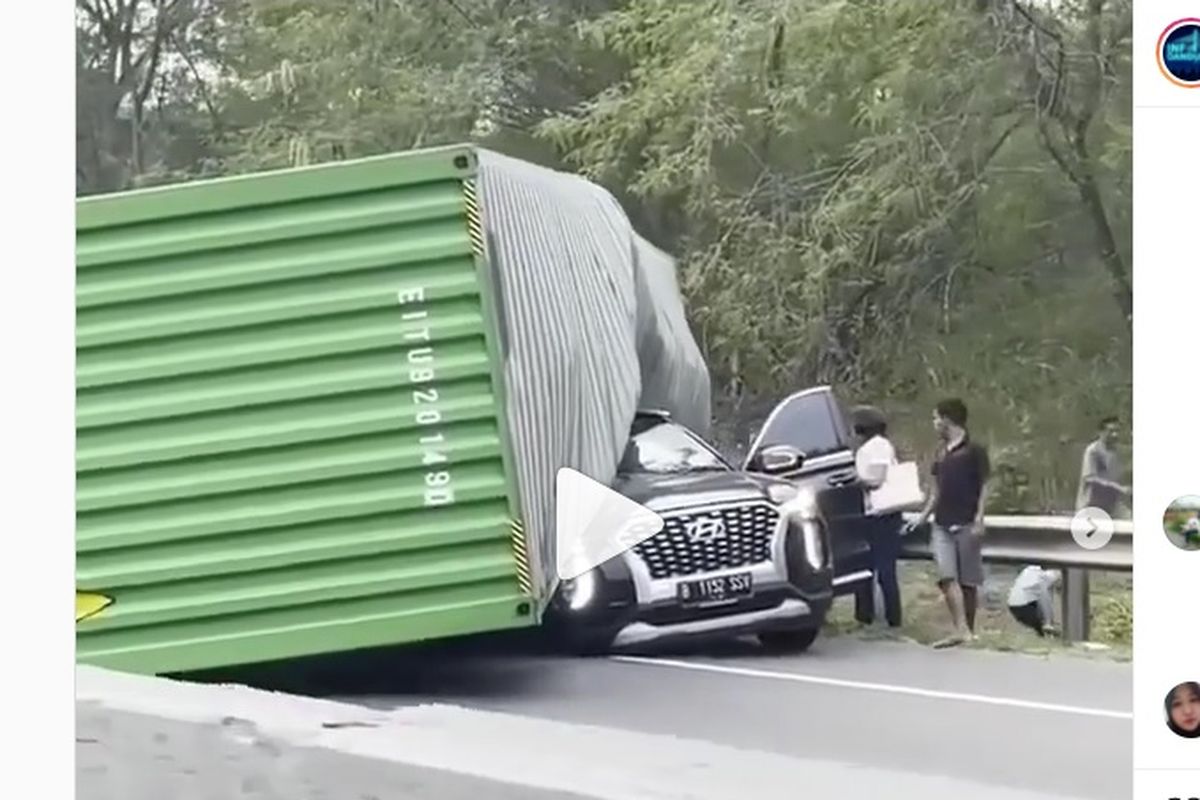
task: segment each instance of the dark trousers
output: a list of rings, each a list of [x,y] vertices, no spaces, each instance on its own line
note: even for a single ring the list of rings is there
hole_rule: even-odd
[[[892,627],[899,627],[901,623],[901,598],[897,574],[897,561],[900,553],[902,518],[898,513],[867,518],[866,536],[870,551],[872,570],[881,590],[887,623]],[[873,623],[875,614],[874,589],[873,584],[860,591],[856,598],[855,618],[863,624]]]
[[[1045,621],[1040,606],[1035,601],[1024,605],[1009,607],[1010,612],[1017,621],[1033,630],[1040,636],[1044,636],[1045,632]]]

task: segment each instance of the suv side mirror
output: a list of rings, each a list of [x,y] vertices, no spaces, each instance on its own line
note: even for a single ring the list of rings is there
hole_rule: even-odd
[[[763,472],[770,474],[778,474],[793,471],[801,467],[805,458],[805,454],[795,448],[788,445],[773,445],[762,450],[757,459]]]

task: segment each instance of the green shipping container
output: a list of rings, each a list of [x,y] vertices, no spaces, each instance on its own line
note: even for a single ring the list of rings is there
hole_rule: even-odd
[[[124,670],[159,673],[269,660],[537,624],[539,600],[531,589],[505,417],[497,333],[474,186],[476,153],[459,147],[81,199],[77,204],[77,644],[79,661]]]

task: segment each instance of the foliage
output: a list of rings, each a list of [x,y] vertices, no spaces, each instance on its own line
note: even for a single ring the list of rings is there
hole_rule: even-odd
[[[1093,626],[1095,633],[1094,638],[1099,641],[1121,644],[1132,644],[1133,626],[1132,597],[1127,596],[1116,596],[1107,598],[1101,603],[1099,609],[1094,613]]]
[[[219,16],[215,0],[77,0],[76,98],[77,114],[77,192],[87,194],[181,179],[189,175],[210,173],[213,166],[207,157],[206,143],[216,127],[214,101],[201,71],[208,67],[207,46]]]
[[[1063,508],[1073,499],[1080,451],[1100,414],[1130,412],[1130,1],[904,0],[390,0],[79,0],[80,75],[92,81],[80,98],[82,192],[352,157],[470,138],[524,158],[578,170],[614,190],[641,231],[679,256],[692,322],[716,378],[722,437],[739,444],[782,393],[815,381],[836,383],[851,400],[868,399],[890,410],[901,445],[922,458],[929,453],[928,408],[944,393],[967,397],[977,435],[989,441],[1001,476],[998,509]]]
[[[240,80],[228,81],[226,97],[230,125],[236,132],[227,156],[230,171],[253,170],[374,154],[469,138],[482,106],[482,89],[469,73],[471,64],[457,65],[447,39],[447,19],[429,11],[438,7],[419,2],[359,4],[274,0],[244,2],[229,3],[230,31],[224,67]]]
[[[971,400],[977,427],[993,445],[1002,477],[1000,507],[1065,505],[1073,495],[1080,448],[1100,413],[1129,410],[1129,329],[1114,272],[1102,269],[1111,252],[1128,252],[1128,188],[1117,176],[1128,164],[1128,131],[1108,83],[1129,84],[1115,56],[1099,68],[1083,57],[1073,58],[1060,82],[1086,96],[1045,106],[1036,58],[1022,43],[1032,12],[962,3],[783,0],[768,5],[711,1],[681,6],[663,0],[633,4],[584,26],[581,34],[629,60],[629,78],[543,128],[588,175],[649,201],[687,209],[678,237],[694,321],[733,410],[748,396],[774,396],[798,384],[827,380],[894,410],[900,433],[918,453],[928,450],[927,413],[940,394],[960,394]],[[1087,39],[1093,13],[1105,24],[1128,9],[1090,4],[1053,20],[1059,40]],[[1087,113],[1089,145],[1082,150],[1067,136]],[[1101,197],[1092,207],[1079,203],[1084,179]],[[1095,229],[1097,212],[1105,230],[1122,234],[1114,248]],[[1065,110],[1071,103],[1096,105],[1087,112]],[[1079,398],[1068,407],[1056,401],[1065,395]]]

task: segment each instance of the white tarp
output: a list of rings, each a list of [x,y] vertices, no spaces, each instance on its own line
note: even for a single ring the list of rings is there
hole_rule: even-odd
[[[589,180],[480,150],[479,194],[502,331],[509,421],[536,593],[542,599],[554,581],[554,493],[557,468],[568,466],[606,484],[613,479],[637,408],[662,409],[703,435],[707,430],[710,412],[709,373],[685,319],[673,259],[640,237],[613,196]]]

